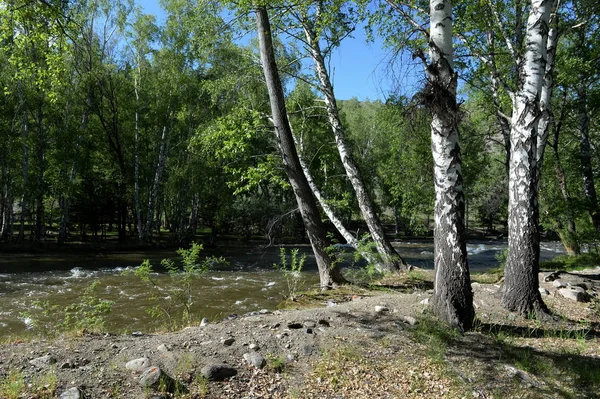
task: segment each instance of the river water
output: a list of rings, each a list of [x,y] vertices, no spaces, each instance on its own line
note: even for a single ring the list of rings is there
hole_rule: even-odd
[[[47,320],[60,318],[61,311],[70,305],[81,301],[81,295],[94,281],[98,282],[95,292],[98,298],[114,302],[112,311],[106,318],[106,328],[112,332],[151,331],[165,326],[165,319],[150,316],[146,310],[159,303],[165,307],[177,301],[169,298],[171,279],[164,271],[153,275],[160,289],[152,288],[133,275],[122,273],[134,268],[148,257],[157,269],[162,258],[178,259],[173,251],[137,252],[133,251],[91,255],[54,255],[0,254],[0,336],[18,336],[31,332],[52,332],[43,330],[52,327]],[[279,247],[257,248],[231,245],[224,248],[204,250],[202,255],[224,256],[232,266],[226,270],[210,271],[193,281],[193,295],[192,316],[197,320],[206,317],[212,320],[222,319],[232,314],[241,314],[266,308],[274,309],[289,292],[287,281],[273,266],[279,259]],[[468,244],[470,269],[475,272],[484,271],[497,266],[496,255],[508,248],[505,241],[476,241]],[[394,243],[396,248],[406,261],[418,267],[433,268],[433,244],[429,241]],[[301,275],[303,289],[319,285],[315,262],[311,255],[309,246],[299,246],[299,250],[307,255],[305,267]],[[550,259],[563,251],[559,242],[542,243],[541,260]],[[57,305],[54,315],[43,316],[37,301],[46,301],[51,305]],[[352,256],[348,255],[344,264],[347,270],[357,269],[360,265],[353,264]],[[172,315],[176,317],[176,311],[171,309]],[[157,302],[152,296],[159,297]]]

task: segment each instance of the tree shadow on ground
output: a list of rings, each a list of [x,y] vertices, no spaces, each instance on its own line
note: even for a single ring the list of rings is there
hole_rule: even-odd
[[[598,398],[600,394],[600,357],[577,353],[590,344],[596,343],[600,333],[597,329],[582,328],[578,329],[562,328],[530,328],[512,325],[488,324],[480,324],[477,332],[469,333],[447,342],[446,359],[453,365],[459,375],[465,372],[465,365],[476,365],[481,371],[466,379],[488,392],[499,392],[504,393],[499,397],[511,397],[521,390],[530,389],[523,397],[540,398],[548,397],[583,398]],[[519,345],[514,341],[518,338],[547,338],[559,341],[574,340],[578,349],[569,349],[549,343],[540,345],[545,349],[535,348],[526,344]]]

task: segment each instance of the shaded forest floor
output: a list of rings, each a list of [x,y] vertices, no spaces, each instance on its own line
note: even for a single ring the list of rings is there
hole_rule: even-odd
[[[493,275],[478,276],[473,284],[477,321],[475,331],[461,335],[439,324],[429,314],[427,301],[431,293],[431,271],[417,270],[385,281],[369,290],[353,286],[334,293],[305,295],[286,305],[293,310],[258,312],[202,326],[193,326],[177,332],[118,335],[63,334],[55,338],[34,339],[24,342],[17,338],[10,338],[0,346],[0,398],[57,398],[70,387],[78,387],[81,397],[99,398],[422,398],[600,398],[600,314],[597,297],[590,302],[577,302],[558,296],[552,282],[544,282],[545,273],[540,273],[540,284],[550,292],[543,298],[556,315],[551,321],[529,320],[504,311],[500,303],[499,284]],[[126,362],[143,357],[178,382],[174,385],[145,388],[139,383],[140,373],[126,368]],[[202,375],[202,367],[211,364],[226,364],[237,371],[236,376],[220,381],[210,381]],[[250,352],[259,352],[267,363],[261,368],[250,365],[243,356]],[[584,272],[598,279],[600,269]]]

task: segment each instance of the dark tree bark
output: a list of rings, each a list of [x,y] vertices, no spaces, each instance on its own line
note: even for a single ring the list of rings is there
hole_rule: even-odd
[[[511,138],[511,152],[509,180],[509,210],[508,228],[509,254],[505,270],[505,281],[502,298],[503,306],[511,311],[517,312],[527,317],[542,316],[549,313],[539,291],[539,245],[537,187],[537,171],[536,160],[538,156],[537,129],[541,114],[540,100],[545,72],[549,17],[552,10],[552,0],[532,0],[531,10],[528,18],[526,36],[526,51],[521,72],[522,82],[513,99],[513,108]]]
[[[326,249],[329,244],[324,226],[321,220],[318,208],[300,164],[289,122],[286,109],[283,89],[275,60],[269,18],[265,7],[260,6],[255,9],[258,36],[259,40],[261,61],[269,95],[274,127],[284,164],[284,168],[291,185],[316,259],[319,272],[321,289],[326,289],[345,281],[338,267],[333,265]]]
[[[461,158],[458,133],[459,110],[456,100],[457,74],[453,71],[452,21],[452,3],[448,0],[430,0],[430,63],[426,71],[427,79],[426,93],[431,100],[425,104],[432,110],[431,134],[434,165],[435,195],[434,261],[435,267],[433,302],[433,310],[442,321],[462,331],[471,329],[474,318],[473,297],[467,260],[464,219],[465,205],[461,167]]]

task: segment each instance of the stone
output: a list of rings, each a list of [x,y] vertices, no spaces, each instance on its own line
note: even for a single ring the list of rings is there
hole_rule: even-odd
[[[131,335],[135,337],[139,337],[145,335],[140,331],[134,331],[136,332],[132,332]]]
[[[307,328],[314,328],[316,327],[316,323],[313,321],[305,321],[303,324],[304,327]]]
[[[322,326],[326,327],[330,327],[330,323],[326,320],[324,319],[320,319],[318,322],[319,325]]]
[[[540,294],[545,296],[550,295],[550,293],[546,288],[540,287],[539,290]]]
[[[152,387],[157,387],[160,383],[162,376],[163,378],[163,373],[159,367],[150,367],[145,370],[140,376],[139,381],[142,386],[147,388]]]
[[[59,398],[62,399],[83,399],[83,395],[79,388],[75,387],[71,387],[63,392],[60,396]]]
[[[589,298],[587,294],[586,293],[579,290],[573,289],[573,287],[568,287],[570,288],[560,288],[558,291],[559,294],[565,298],[573,300],[577,302],[586,302]]]
[[[375,306],[375,312],[379,313],[388,312],[389,312],[389,308],[385,306],[380,305],[376,305],[378,306]]]
[[[57,362],[56,358],[50,355],[46,355],[30,360],[29,363],[39,368],[47,368]]]
[[[208,325],[209,323],[208,319],[206,318],[202,318],[201,322],[200,323],[200,327],[204,327]]]
[[[560,278],[560,273],[559,271],[555,271],[555,272],[550,273],[544,277],[544,281],[547,282],[552,282]]]
[[[258,351],[260,349],[259,345],[255,343],[252,343],[249,345],[249,349],[254,351]]]
[[[59,367],[61,369],[71,369],[75,368],[75,364],[70,360],[66,360],[66,361],[62,363]]]
[[[419,322],[414,317],[410,316],[403,316],[403,321],[408,324],[412,326],[416,325]]]
[[[264,367],[266,364],[266,359],[258,352],[250,352],[244,354],[243,357],[245,361],[255,367],[260,369]]]
[[[167,352],[169,350],[166,344],[162,344],[157,347],[157,351],[162,352]]]
[[[313,354],[315,350],[313,346],[311,345],[304,345],[302,348],[302,354],[305,356],[309,356]]]
[[[296,360],[297,358],[297,356],[296,355],[292,353],[288,353],[286,356],[287,363],[288,362],[292,362]]]
[[[143,358],[134,359],[127,362],[125,366],[127,370],[135,371],[136,372],[140,372],[144,371],[150,367],[150,360],[147,358],[143,357]]]
[[[231,338],[227,338],[221,341],[224,346],[232,346],[235,341],[235,339],[230,337]]]
[[[553,287],[559,288],[563,288],[567,286],[567,284],[561,280],[559,279],[555,279],[557,280],[553,280],[552,283]]]
[[[236,369],[226,364],[222,363],[220,364],[209,364],[203,367],[201,370],[202,375],[211,381],[221,381],[234,376],[238,373]]]
[[[424,299],[421,301],[420,300],[420,304],[428,306],[426,305],[429,305],[430,299],[431,298],[426,298]]]

